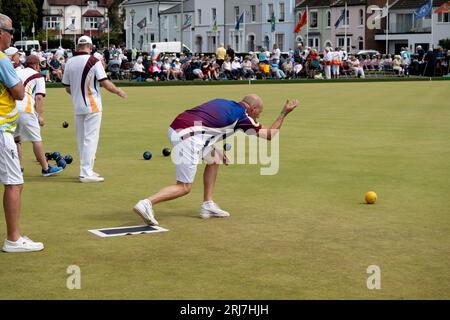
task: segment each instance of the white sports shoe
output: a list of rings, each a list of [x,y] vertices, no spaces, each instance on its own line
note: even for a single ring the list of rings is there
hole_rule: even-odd
[[[80,182],[85,183],[90,183],[103,182],[104,180],[104,178],[100,176],[99,176],[92,175],[92,176],[80,177]]]
[[[151,225],[159,225],[158,221],[155,218],[153,211],[152,206],[148,199],[143,199],[145,200],[141,200],[134,206],[133,210],[143,219],[146,224]]]
[[[208,201],[203,203],[200,210],[200,217],[204,219],[210,218],[213,217],[221,218],[230,216],[230,213],[221,209],[220,208],[217,204],[212,201]]]
[[[40,251],[44,249],[44,247],[43,243],[39,242],[33,242],[32,240],[25,236],[21,236],[16,242],[5,240],[4,243],[2,250],[5,252],[11,253],[24,252],[29,252]]]

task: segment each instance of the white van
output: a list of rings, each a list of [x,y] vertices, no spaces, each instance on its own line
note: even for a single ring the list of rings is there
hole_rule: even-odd
[[[163,53],[180,53],[181,51],[181,42],[157,42],[153,43],[147,44],[143,46],[143,51],[150,52],[152,51],[153,45],[156,45],[156,48],[160,50],[162,54]],[[190,53],[191,51],[187,46],[183,45],[183,53]]]
[[[37,50],[40,49],[40,45],[38,40],[26,40],[22,41],[16,41],[13,46],[20,50],[27,51],[31,51],[29,50],[33,49]]]

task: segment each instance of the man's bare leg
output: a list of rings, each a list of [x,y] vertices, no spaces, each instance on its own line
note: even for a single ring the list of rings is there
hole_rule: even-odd
[[[177,185],[172,185],[164,188],[155,194],[149,197],[148,199],[152,205],[162,202],[178,198],[186,195],[191,191],[192,185],[191,183],[184,183],[177,181]]]
[[[217,176],[219,164],[207,164],[205,168],[203,177],[204,187],[204,202],[213,200],[213,196],[215,184]]]
[[[5,185],[4,195],[3,199],[3,203],[7,228],[7,239],[14,242],[18,240],[20,237],[19,223],[20,217],[20,210],[21,194],[23,185]]]

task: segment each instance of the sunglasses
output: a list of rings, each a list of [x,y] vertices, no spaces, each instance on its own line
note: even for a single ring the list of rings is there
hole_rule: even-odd
[[[6,28],[0,28],[1,30],[5,31],[11,35],[14,35],[15,31],[15,29],[13,28],[10,29]]]

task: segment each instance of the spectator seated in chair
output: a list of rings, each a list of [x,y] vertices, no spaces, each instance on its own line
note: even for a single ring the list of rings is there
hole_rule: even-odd
[[[110,74],[111,79],[119,80],[120,78],[120,62],[117,55],[116,55],[110,60],[109,61],[107,66],[107,70]]]

